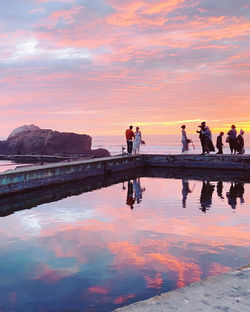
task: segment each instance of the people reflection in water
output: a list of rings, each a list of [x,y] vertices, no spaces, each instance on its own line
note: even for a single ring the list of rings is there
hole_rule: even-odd
[[[133,182],[133,188],[136,202],[139,204],[141,202],[142,198],[142,192],[145,191],[145,188],[141,188],[140,182],[140,178],[136,178],[138,179],[134,179]]]
[[[182,207],[185,208],[186,208],[186,204],[187,196],[189,193],[192,193],[192,191],[189,187],[189,183],[187,179],[182,179]]]
[[[210,181],[203,181],[203,182],[200,199],[201,209],[204,213],[205,213],[207,209],[211,206],[212,202],[212,196],[214,191],[215,185],[210,184]]]
[[[128,180],[127,192],[127,196],[126,203],[131,209],[134,209],[134,205],[135,203],[139,204],[141,202],[142,198],[142,192],[146,191],[145,190],[145,188],[142,188],[140,184],[140,178],[136,178],[132,180],[134,181],[132,183],[131,180]],[[124,183],[123,185],[123,190],[124,188]]]
[[[127,193],[127,197],[126,204],[132,209],[135,207],[133,206],[135,202],[134,194],[133,189],[133,183],[129,180],[128,179]]]
[[[230,187],[229,192],[226,193],[226,195],[228,199],[228,204],[233,208],[231,209],[235,209],[237,205],[237,198],[240,198],[240,202],[241,204],[244,203],[244,196],[243,198],[244,192],[244,186],[243,182],[231,182],[231,186]]]
[[[221,180],[217,182],[217,194],[219,198],[224,199],[223,192],[222,194],[223,190],[223,183]]]

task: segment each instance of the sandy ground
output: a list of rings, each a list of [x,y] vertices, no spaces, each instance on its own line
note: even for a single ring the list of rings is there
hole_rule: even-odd
[[[166,312],[207,312],[250,312],[250,264],[237,270],[228,272],[218,276],[209,278],[200,282],[195,283],[180,289],[157,296],[144,301],[138,302],[122,308],[116,309],[115,312]]]

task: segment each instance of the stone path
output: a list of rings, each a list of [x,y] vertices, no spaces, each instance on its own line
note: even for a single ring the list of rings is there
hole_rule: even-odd
[[[195,283],[180,289],[157,296],[144,301],[138,302],[122,308],[116,309],[115,312],[186,312],[250,312],[250,264],[237,270],[228,272],[218,276],[209,278],[200,282]]]

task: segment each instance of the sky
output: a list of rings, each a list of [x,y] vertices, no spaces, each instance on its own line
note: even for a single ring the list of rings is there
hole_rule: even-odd
[[[199,123],[205,120],[213,131],[228,130],[232,123],[250,133],[250,4],[249,0],[67,0],[0,0],[0,137],[6,137],[14,128],[27,124],[34,124],[42,128],[96,135],[113,135],[123,133],[130,124],[139,125],[144,134],[168,134],[180,133],[180,126],[186,123],[188,132],[195,132]]]

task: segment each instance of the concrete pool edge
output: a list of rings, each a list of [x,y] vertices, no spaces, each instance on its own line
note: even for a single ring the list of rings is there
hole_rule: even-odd
[[[250,175],[250,155],[198,155],[194,154],[166,155],[140,154],[142,155],[121,155],[109,157],[62,162],[38,166],[33,166],[21,167],[0,173],[0,195],[15,193],[21,191],[34,189],[43,186],[52,185],[98,176],[108,176],[114,173],[125,171],[137,168],[155,168],[159,167],[177,169],[212,169],[236,172],[240,171]]]
[[[179,312],[218,311],[227,311],[248,312],[250,304],[250,263],[237,269],[229,271],[220,275],[214,276],[208,278],[181,288],[153,297],[143,301],[139,301],[115,310],[112,312],[168,312],[172,311]]]

